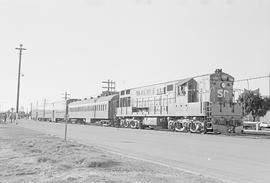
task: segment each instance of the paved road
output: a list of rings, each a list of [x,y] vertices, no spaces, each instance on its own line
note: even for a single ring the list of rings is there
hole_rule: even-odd
[[[233,137],[197,134],[181,133],[144,130],[125,129],[117,128],[82,125],[72,125],[68,124],[68,138],[72,139],[84,144],[98,146],[108,150],[129,156],[150,161],[180,169],[182,169],[200,174],[213,177],[230,182],[238,182],[242,183],[253,182],[263,183],[270,182],[270,139],[255,139],[239,137]],[[64,124],[32,121],[22,121],[18,124],[23,127],[62,137],[64,136]]]

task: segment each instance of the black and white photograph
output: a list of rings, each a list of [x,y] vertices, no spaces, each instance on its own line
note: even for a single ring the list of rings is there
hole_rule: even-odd
[[[265,183],[270,182],[270,0],[0,0],[0,183]]]

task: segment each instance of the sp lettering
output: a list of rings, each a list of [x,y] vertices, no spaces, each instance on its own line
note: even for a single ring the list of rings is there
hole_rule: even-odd
[[[230,91],[226,90],[219,89],[217,92],[217,97],[220,98],[226,98],[226,96],[229,96],[229,92]]]

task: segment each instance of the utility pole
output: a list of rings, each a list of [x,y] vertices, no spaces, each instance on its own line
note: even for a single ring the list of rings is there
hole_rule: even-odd
[[[66,91],[64,94],[65,104],[65,142],[67,139],[67,130],[68,116],[68,96],[70,96],[70,93],[69,95]]]
[[[32,121],[33,113],[33,103],[31,101],[30,106],[31,110],[30,108],[31,112],[30,114],[31,114],[30,118]]]
[[[44,99],[43,114],[43,118],[45,119],[46,106],[46,99]]]
[[[103,87],[101,88],[108,89],[106,90],[108,95],[110,95],[112,91],[113,92],[114,92],[116,87],[116,82],[113,81],[108,79],[107,81],[103,81],[101,82],[108,85],[105,87]]]
[[[36,112],[35,117],[36,115],[35,120],[38,121],[38,115],[39,111],[38,100],[36,103]]]
[[[269,74],[269,99],[270,97],[270,72]]]
[[[22,51],[27,49],[23,48],[23,43],[22,45],[21,43],[19,48],[14,48],[18,50],[19,50],[19,63],[18,78],[17,92],[17,96],[16,111],[16,123],[17,123],[19,108],[19,100],[20,84],[21,68],[21,61]]]

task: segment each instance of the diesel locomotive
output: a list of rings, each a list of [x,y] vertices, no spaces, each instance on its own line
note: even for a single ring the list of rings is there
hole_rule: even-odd
[[[214,73],[161,83],[139,87],[126,89],[114,94],[101,96],[96,98],[70,102],[68,106],[69,119],[72,121],[85,123],[102,122],[116,126],[134,128],[167,128],[175,131],[206,132],[210,131],[223,133],[232,132],[236,130],[242,131],[242,108],[241,104],[234,101],[234,94],[233,89],[234,79],[231,75],[224,73],[221,69],[217,69]],[[56,111],[51,106],[51,112],[39,109],[35,114],[36,118],[41,118],[38,116],[49,116],[52,121],[56,120],[55,115]]]
[[[215,73],[162,83],[134,88],[121,91],[119,96],[120,104],[117,110],[116,116],[122,119],[121,122],[124,126],[139,127],[137,126],[163,127],[167,127],[172,130],[181,131],[189,131],[193,132],[210,131],[225,133],[229,131],[234,131],[238,127],[242,128],[242,108],[240,103],[234,102],[234,94],[233,90],[234,78],[228,74],[224,73],[221,69],[217,69]]]

